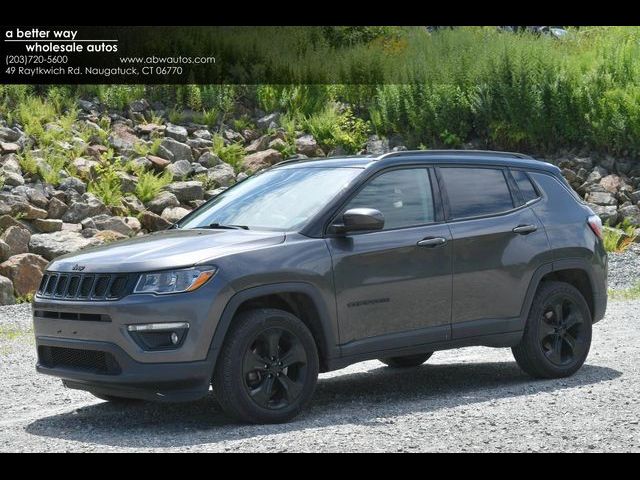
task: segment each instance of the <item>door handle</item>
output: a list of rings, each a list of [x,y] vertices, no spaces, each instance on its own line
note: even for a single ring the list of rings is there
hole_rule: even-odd
[[[430,238],[426,238],[417,242],[417,246],[431,248],[433,248],[444,245],[447,241],[445,238],[441,237],[434,237]]]
[[[537,226],[533,225],[520,225],[515,227],[514,227],[512,231],[517,234],[526,235],[533,232],[537,231]]]

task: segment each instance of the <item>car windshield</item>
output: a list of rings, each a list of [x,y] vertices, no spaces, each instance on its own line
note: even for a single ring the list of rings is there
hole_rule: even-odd
[[[298,229],[304,225],[315,215],[355,177],[362,171],[356,168],[339,168],[301,167],[270,170],[247,179],[231,189],[222,193],[197,210],[194,214],[177,225],[180,229],[203,228],[227,228],[240,227],[255,230],[267,230],[290,231]]]

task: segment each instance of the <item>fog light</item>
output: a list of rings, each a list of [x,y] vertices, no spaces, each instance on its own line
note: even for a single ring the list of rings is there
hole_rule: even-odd
[[[153,350],[174,349],[179,347],[183,342],[189,330],[189,323],[185,322],[168,322],[166,323],[160,323],[129,325],[127,328],[132,338],[145,350]]]

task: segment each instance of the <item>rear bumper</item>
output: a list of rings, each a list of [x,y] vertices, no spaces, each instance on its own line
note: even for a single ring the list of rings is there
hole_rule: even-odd
[[[38,372],[59,377],[67,387],[85,390],[107,395],[158,401],[189,401],[201,398],[208,393],[212,372],[212,362],[207,360],[190,362],[162,363],[143,363],[135,361],[123,349],[112,343],[97,341],[37,337],[36,342],[39,354],[39,358],[36,368]],[[47,362],[40,353],[47,347],[71,349],[78,351],[104,352],[112,356],[111,364],[115,365],[110,373],[99,372],[95,369],[70,367]]]

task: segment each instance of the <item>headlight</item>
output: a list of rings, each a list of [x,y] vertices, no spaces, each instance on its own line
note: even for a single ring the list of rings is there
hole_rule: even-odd
[[[195,268],[167,271],[141,274],[133,293],[146,293],[167,294],[192,291],[196,290],[206,283],[209,279],[213,277],[217,270],[215,267],[201,267]]]

